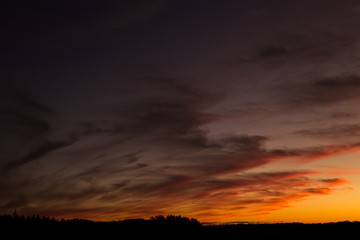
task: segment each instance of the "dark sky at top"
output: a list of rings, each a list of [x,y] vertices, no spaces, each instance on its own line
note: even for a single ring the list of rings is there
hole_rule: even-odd
[[[354,174],[360,166],[353,157],[341,158],[341,154],[355,153],[360,145],[359,105],[360,97],[359,50],[360,5],[358,1],[323,0],[301,1],[271,0],[209,1],[165,0],[85,1],[4,1],[0,4],[1,24],[0,153],[0,208],[61,217],[85,217],[93,219],[113,219],[175,213],[194,216],[202,220],[217,221],[238,220],[240,215],[248,217],[267,214],[288,207],[288,203],[304,200],[313,195],[330,195],[344,184],[355,182]],[[330,175],[329,168],[344,172]],[[339,155],[341,160],[326,160]]]

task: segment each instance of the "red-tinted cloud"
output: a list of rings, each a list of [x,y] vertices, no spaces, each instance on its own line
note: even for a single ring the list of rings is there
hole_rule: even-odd
[[[71,137],[78,139],[70,144],[44,148],[39,143],[38,150],[21,154],[32,156],[22,160],[10,159],[4,169],[0,186],[4,193],[3,198],[4,208],[15,208],[29,214],[35,212],[53,216],[97,218],[142,217],[159,214],[179,213],[193,216],[205,221],[233,216],[239,211],[249,214],[269,212],[289,206],[293,202],[303,200],[312,195],[330,194],[335,187],[346,182],[342,179],[312,179],[318,172],[310,171],[294,171],[251,173],[253,169],[270,163],[294,158],[303,161],[310,161],[356,150],[360,144],[322,146],[299,149],[265,149],[265,143],[270,140],[266,136],[230,135],[211,137],[201,127],[208,123],[222,119],[216,115],[207,113],[206,109],[221,99],[221,95],[214,95],[171,84],[174,96],[168,96],[161,101],[150,101],[125,110],[121,116],[106,124],[81,124]],[[44,167],[32,170],[33,176],[26,174],[27,169],[39,163]],[[55,132],[50,132],[45,136],[50,139],[59,139]]]

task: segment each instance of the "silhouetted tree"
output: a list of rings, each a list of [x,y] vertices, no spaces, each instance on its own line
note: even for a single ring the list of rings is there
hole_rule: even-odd
[[[182,217],[181,215],[175,216],[177,215],[168,215],[165,217],[161,215],[157,215],[159,216],[150,217],[150,220],[154,222],[163,224],[182,225],[194,225],[192,226],[198,225],[199,227],[200,223],[197,219],[192,218],[190,219],[187,217]]]

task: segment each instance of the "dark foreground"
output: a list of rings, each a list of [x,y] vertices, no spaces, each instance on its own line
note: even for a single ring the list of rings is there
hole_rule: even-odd
[[[285,223],[281,224],[247,224],[204,226],[195,220],[191,219],[182,218],[172,221],[162,221],[158,219],[146,220],[129,220],[114,222],[94,222],[86,220],[75,219],[58,221],[53,219],[35,217],[31,218],[15,217],[9,216],[0,216],[0,230],[3,237],[10,233],[8,239],[15,239],[24,237],[29,238],[34,237],[42,239],[85,239],[89,238],[94,239],[304,239],[308,240],[315,239],[360,239],[360,222],[345,222],[318,224]]]

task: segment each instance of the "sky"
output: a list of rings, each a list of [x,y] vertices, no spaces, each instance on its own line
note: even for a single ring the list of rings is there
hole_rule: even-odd
[[[192,217],[204,222],[318,222],[360,220],[360,108],[360,2],[353,0],[307,0],[299,1],[277,0],[253,0],[227,1],[199,0],[43,1],[19,1],[1,1],[1,48],[2,56],[0,90],[0,211],[16,212],[26,215],[38,214],[58,218],[82,218],[99,221],[107,221],[172,214]]]

